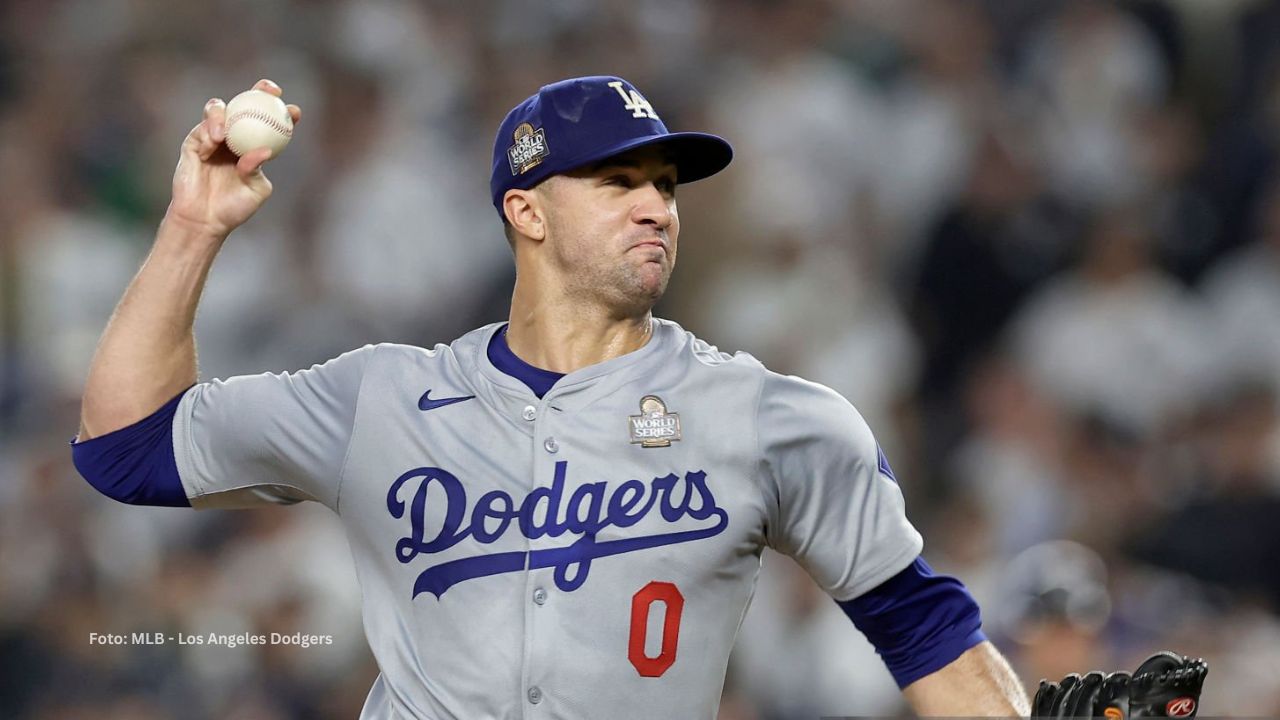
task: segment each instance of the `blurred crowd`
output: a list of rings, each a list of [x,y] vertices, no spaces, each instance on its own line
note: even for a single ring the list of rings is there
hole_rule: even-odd
[[[214,268],[196,325],[203,378],[302,368],[371,341],[432,345],[505,315],[514,270],[486,189],[493,133],[504,112],[546,82],[578,74],[620,74],[637,84],[672,129],[706,129],[729,138],[738,156],[721,177],[681,188],[681,264],[658,311],[727,351],[747,350],[773,368],[831,385],[859,407],[891,459],[933,566],[964,579],[983,607],[986,630],[1026,682],[1091,669],[1128,669],[1164,647],[1210,660],[1201,715],[1280,716],[1280,165],[1280,2],[1240,0],[620,0],[488,1],[328,0],[6,0],[0,9],[0,716],[41,720],[355,718],[376,671],[360,627],[359,592],[339,524],[318,506],[239,512],[135,508],[104,499],[80,480],[69,461],[81,387],[96,340],[164,214],[178,146],[210,96],[228,97],[270,76],[305,113],[289,150],[267,167],[276,192],[260,213],[232,236]],[[721,720],[779,720],[905,712],[901,696],[869,645],[793,561],[770,552],[730,666]],[[90,632],[328,633],[331,647],[91,646]]]

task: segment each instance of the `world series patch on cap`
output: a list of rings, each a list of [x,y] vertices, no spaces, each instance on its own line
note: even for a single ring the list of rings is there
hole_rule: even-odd
[[[732,149],[727,141],[713,134],[697,132],[670,132],[650,102],[629,82],[616,76],[590,76],[569,79],[544,86],[509,112],[499,128],[494,145],[490,188],[494,206],[502,216],[502,200],[509,189],[530,189],[546,178],[643,146],[660,145],[668,149],[677,168],[677,182],[686,183],[702,179],[722,170],[732,159]]]

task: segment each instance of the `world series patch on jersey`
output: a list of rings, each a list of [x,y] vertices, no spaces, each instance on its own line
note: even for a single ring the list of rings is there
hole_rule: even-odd
[[[673,442],[681,439],[679,415],[675,413],[669,413],[662,399],[654,395],[648,395],[640,400],[641,415],[630,416],[629,429],[632,443],[638,443],[645,447],[667,447]]]
[[[867,425],[849,403],[826,387],[770,372],[747,354],[724,355],[667,320],[655,320],[653,338],[640,350],[566,375],[542,398],[489,362],[485,350],[501,324],[488,325],[432,350],[400,345],[366,346],[299,373],[243,377],[195,385],[181,400],[173,427],[175,455],[185,491],[195,507],[238,507],[314,500],[335,510],[347,532],[363,594],[364,626],[381,671],[361,717],[500,718],[715,718],[731,648],[756,582],[762,550],[768,546],[795,557],[835,600],[851,600],[911,565],[923,540],[905,517],[903,497]]]

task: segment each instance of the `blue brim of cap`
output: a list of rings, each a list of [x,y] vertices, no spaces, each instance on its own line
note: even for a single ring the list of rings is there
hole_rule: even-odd
[[[729,165],[733,157],[733,149],[727,141],[716,135],[698,132],[678,132],[638,137],[590,156],[574,160],[574,167],[582,167],[641,147],[660,146],[671,150],[673,163],[677,166],[677,184],[683,184],[703,179],[719,172]]]

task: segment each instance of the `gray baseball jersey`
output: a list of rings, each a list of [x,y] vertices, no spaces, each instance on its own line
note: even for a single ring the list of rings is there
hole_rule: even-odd
[[[176,460],[187,495],[197,509],[317,500],[337,512],[347,532],[363,594],[364,627],[381,672],[366,702],[362,718],[714,718],[730,651],[756,581],[763,546],[794,556],[837,601],[854,598],[906,568],[920,552],[923,540],[905,517],[902,493],[883,468],[872,432],[848,401],[823,386],[771,372],[748,354],[724,355],[669,321],[654,320],[654,337],[638,351],[567,374],[542,399],[488,362],[485,348],[500,324],[486,326],[431,350],[401,345],[369,345],[299,373],[240,377],[195,385],[182,399],[173,426]]]

